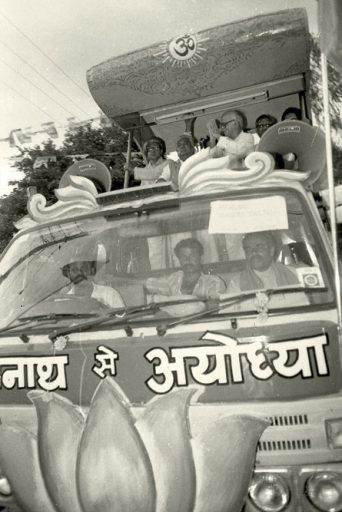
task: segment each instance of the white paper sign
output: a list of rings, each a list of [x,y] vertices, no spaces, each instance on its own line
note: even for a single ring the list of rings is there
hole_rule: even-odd
[[[238,233],[245,233],[271,230],[288,229],[288,221],[285,197],[279,196],[273,196],[260,198],[220,201],[215,201],[211,202],[211,210],[208,229],[208,232],[212,234],[223,233],[229,234]]]

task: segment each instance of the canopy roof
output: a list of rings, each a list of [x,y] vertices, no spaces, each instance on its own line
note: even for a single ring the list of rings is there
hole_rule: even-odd
[[[209,97],[211,107],[216,104],[220,105],[253,101],[253,92],[257,84],[259,101],[268,99],[273,82],[278,89],[273,97],[279,97],[285,94],[279,88],[279,83],[287,80],[289,84],[289,94],[304,88],[303,81],[297,80],[309,70],[309,48],[307,16],[305,9],[289,9],[207,29],[195,34],[189,34],[156,44],[121,56],[115,57],[91,68],[87,74],[88,85],[95,100],[108,117],[112,118],[124,128],[140,124],[158,122],[158,118],[162,121],[165,114],[171,118],[175,106],[179,107],[183,105],[183,117],[192,110],[198,111],[204,102],[208,103]],[[270,86],[266,92],[261,90],[260,85],[266,83]],[[241,90],[245,91],[241,100]],[[230,95],[229,102],[226,95]]]

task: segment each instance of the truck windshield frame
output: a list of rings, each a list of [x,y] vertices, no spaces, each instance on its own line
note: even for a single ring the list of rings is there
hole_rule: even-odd
[[[93,310],[81,305],[78,295],[85,293],[86,288],[72,282],[66,271],[72,261],[94,261],[97,269],[83,279],[89,281],[90,297],[100,304],[99,313],[123,305],[114,301],[114,289],[127,307],[145,306],[149,303],[172,301],[171,307],[163,306],[160,314],[170,317],[184,317],[205,310],[208,299],[223,299],[239,290],[229,288],[246,267],[242,233],[208,233],[208,227],[214,201],[225,201],[241,205],[245,201],[282,196],[286,199],[289,229],[273,230],[277,245],[274,257],[278,267],[286,266],[298,277],[295,282],[279,282],[276,287],[291,285],[305,287],[294,302],[295,293],[288,294],[291,303],[277,300],[267,306],[271,313],[286,312],[298,308],[333,307],[333,279],[328,261],[329,257],[313,215],[302,193],[292,187],[260,187],[253,190],[236,190],[223,193],[181,198],[175,207],[149,209],[127,210],[106,208],[94,214],[40,226],[25,232],[13,241],[0,262],[1,281],[0,286],[7,299],[2,316],[1,328],[6,329],[20,314],[22,326],[26,315],[58,313],[63,322],[67,322],[67,316],[62,313],[88,314]],[[176,245],[185,240],[184,254],[195,255],[195,268],[178,258]],[[236,310],[237,315],[249,313],[257,314],[254,303],[249,301],[241,309],[241,302]],[[187,310],[184,304],[176,307],[177,296],[182,303],[187,296],[201,298],[203,302],[193,301]],[[266,231],[261,223],[255,230],[259,234]],[[151,314],[146,316],[145,321],[155,321]],[[266,226],[269,219],[260,217]],[[100,296],[93,293],[95,285]],[[223,309],[219,314],[232,313]],[[191,239],[196,239],[193,250]],[[189,283],[183,286],[189,275]],[[271,297],[282,296],[278,292]],[[108,294],[112,297],[103,302]],[[53,297],[56,291],[58,300]]]

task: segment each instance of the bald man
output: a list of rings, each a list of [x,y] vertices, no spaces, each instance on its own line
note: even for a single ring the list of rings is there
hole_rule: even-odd
[[[231,161],[234,169],[241,169],[245,168],[244,163],[244,158],[254,150],[254,138],[252,134],[243,132],[244,121],[244,117],[241,112],[234,110],[223,112],[220,122],[220,126],[218,129],[216,122],[213,120],[208,123],[208,126],[210,138],[210,156],[214,158],[228,155],[231,157]]]

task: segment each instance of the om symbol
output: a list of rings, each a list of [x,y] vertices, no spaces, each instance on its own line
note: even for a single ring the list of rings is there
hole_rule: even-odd
[[[172,40],[169,45],[169,51],[172,57],[177,60],[185,60],[193,58],[196,52],[196,40],[194,36],[188,34],[181,37],[178,37]]]

